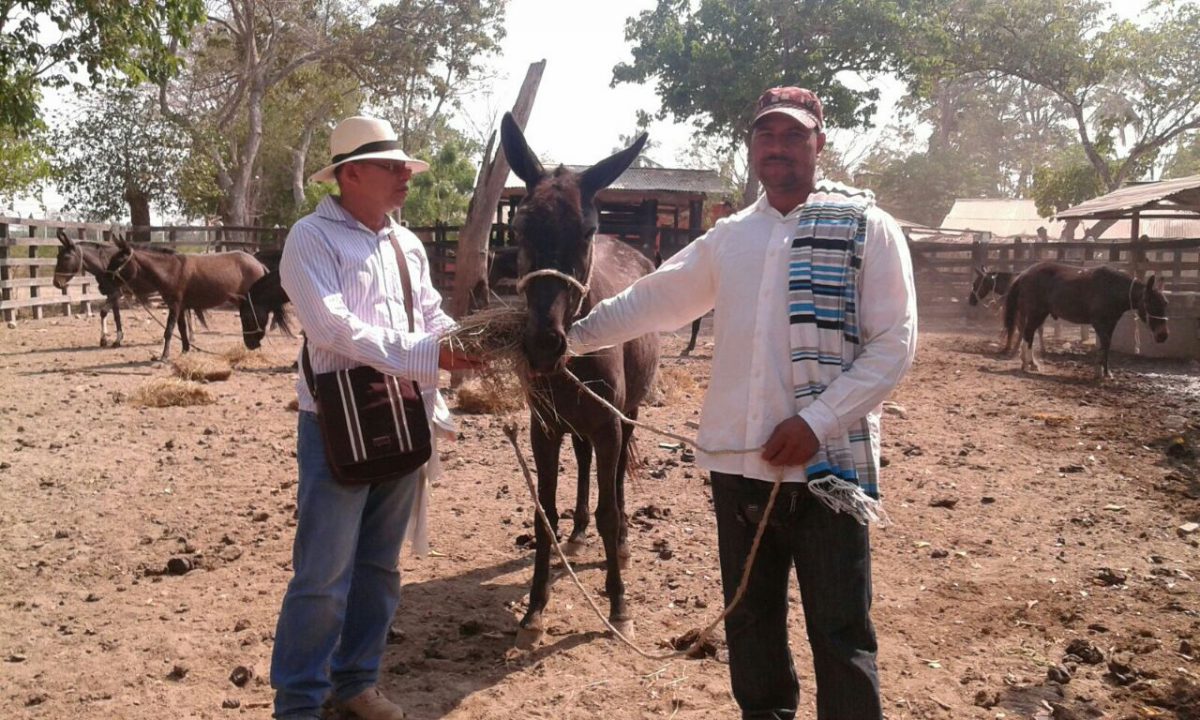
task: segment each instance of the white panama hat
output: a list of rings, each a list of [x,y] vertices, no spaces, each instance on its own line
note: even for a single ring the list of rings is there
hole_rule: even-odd
[[[331,182],[335,180],[334,169],[345,162],[370,159],[394,160],[403,162],[409,166],[414,174],[428,170],[428,163],[411,157],[404,152],[390,123],[384,120],[362,116],[353,116],[339,122],[332,132],[330,140],[331,163],[309,177],[309,182]]]

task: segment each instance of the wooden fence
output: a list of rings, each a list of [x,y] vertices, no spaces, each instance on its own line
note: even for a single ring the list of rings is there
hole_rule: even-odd
[[[1010,242],[1002,241],[963,243],[923,241],[909,241],[922,314],[963,316],[973,277],[973,269],[986,266],[989,270],[1020,271],[1038,262],[1050,260],[1081,266],[1108,265],[1143,278],[1153,273],[1165,284],[1165,288],[1174,295],[1189,299],[1200,292],[1200,238],[1132,242]]]
[[[111,241],[112,225],[0,217],[0,313],[6,321],[12,322],[22,313],[39,319],[47,312],[70,315],[76,309],[91,316],[93,303],[104,301],[94,277],[88,274],[73,278],[65,290],[53,286],[53,270],[59,242],[57,232],[61,230],[74,240]],[[169,246],[185,252],[212,252],[239,249],[254,251],[261,248],[281,245],[287,230],[282,228],[204,226],[141,226],[121,229],[131,237],[149,241],[158,246]]]

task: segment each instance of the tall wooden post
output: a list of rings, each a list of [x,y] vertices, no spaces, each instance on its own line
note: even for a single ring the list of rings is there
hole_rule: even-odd
[[[492,217],[503,190],[511,166],[498,147],[491,158],[484,156],[475,192],[468,209],[468,217],[459,235],[452,309],[452,316],[461,317],[470,311],[472,291],[481,283],[485,298],[487,290],[486,262]],[[512,110],[513,117],[519,127],[524,128],[528,120],[546,62],[542,60],[531,64]]]

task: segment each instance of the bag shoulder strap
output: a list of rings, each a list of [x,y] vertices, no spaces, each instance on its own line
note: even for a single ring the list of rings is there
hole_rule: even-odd
[[[411,333],[415,331],[413,289],[410,273],[404,254],[394,231],[389,234],[390,242],[395,253],[402,284],[404,306],[408,320],[408,331]]]

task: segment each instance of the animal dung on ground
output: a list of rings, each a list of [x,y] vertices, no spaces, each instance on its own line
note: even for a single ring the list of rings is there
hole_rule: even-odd
[[[212,382],[228,380],[232,373],[232,366],[228,361],[218,356],[211,356],[192,353],[182,356],[172,361],[172,368],[175,375],[185,380]]]
[[[165,407],[178,406],[183,407],[216,403],[216,397],[201,384],[193,381],[174,378],[159,378],[150,381],[135,390],[127,399],[132,404],[147,407]]]

